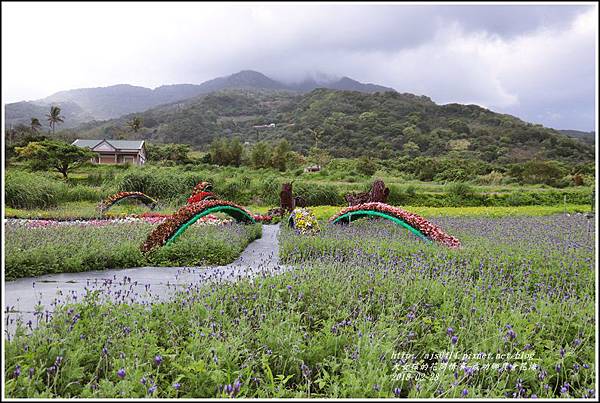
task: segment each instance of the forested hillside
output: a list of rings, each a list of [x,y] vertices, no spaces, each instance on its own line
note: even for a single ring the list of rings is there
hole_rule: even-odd
[[[594,160],[594,148],[590,144],[567,136],[555,130],[528,123],[509,115],[496,113],[478,106],[457,104],[437,105],[427,97],[393,92],[366,93],[325,89],[317,89],[305,94],[282,91],[245,89],[220,91],[105,122],[87,124],[63,134],[70,136],[93,138],[143,138],[158,142],[191,144],[194,148],[206,150],[215,137],[240,137],[242,142],[254,143],[260,140],[275,140],[286,138],[294,150],[305,153],[315,145],[330,152],[334,157],[355,157],[365,155],[386,159],[399,155],[419,156],[439,156],[453,153],[490,162],[519,162],[536,158],[578,162]],[[141,117],[143,127],[137,132],[127,131],[127,122],[135,116]]]

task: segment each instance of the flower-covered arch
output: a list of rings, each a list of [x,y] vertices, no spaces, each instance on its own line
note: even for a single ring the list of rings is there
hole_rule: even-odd
[[[382,203],[375,202],[360,204],[345,208],[328,220],[333,224],[349,223],[359,218],[370,217],[380,217],[389,220],[406,228],[420,238],[426,241],[435,241],[451,248],[457,248],[461,246],[460,241],[456,238],[447,234],[438,227],[417,214],[411,213],[397,207]]]
[[[147,206],[152,210],[155,208],[158,203],[158,201],[145,194],[141,192],[119,192],[112,195],[100,202],[97,208],[100,213],[104,213],[114,205],[124,200],[132,199],[139,200]]]
[[[248,223],[252,224],[256,222],[253,215],[245,208],[228,201],[218,200],[205,200],[200,202],[186,205],[182,207],[176,212],[153,230],[142,245],[140,249],[145,253],[169,243],[178,238],[186,229],[200,218],[209,214],[219,212],[227,214],[239,222]]]

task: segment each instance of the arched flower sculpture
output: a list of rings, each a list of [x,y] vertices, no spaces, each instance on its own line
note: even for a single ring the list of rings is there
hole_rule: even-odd
[[[441,229],[424,218],[418,215],[384,203],[375,202],[371,203],[365,203],[345,208],[328,220],[333,223],[347,223],[359,218],[370,216],[385,218],[404,226],[419,237],[438,242],[451,248],[457,248],[461,246],[460,241],[456,238],[447,234]]]

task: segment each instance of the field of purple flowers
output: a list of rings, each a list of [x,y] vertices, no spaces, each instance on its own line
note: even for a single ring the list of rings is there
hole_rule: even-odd
[[[470,218],[439,218],[431,221],[462,241],[459,251],[421,242],[405,230],[388,222],[358,221],[346,226],[323,225],[320,235],[300,235],[284,227],[280,235],[280,257],[295,268],[282,274],[232,283],[224,282],[202,287],[192,284],[173,301],[144,305],[117,305],[99,302],[98,294],[90,294],[83,302],[66,306],[47,323],[27,335],[23,326],[5,346],[7,397],[463,397],[595,397],[595,244],[593,224],[581,216],[548,216],[544,217]]]
[[[147,220],[120,219],[122,220],[101,220],[64,222],[37,220],[7,220],[5,227],[5,275],[7,280],[51,273],[78,272],[107,269],[146,266],[170,266],[227,264],[236,259],[249,243],[261,236],[261,225],[246,226],[233,223],[227,223],[218,227],[208,222],[198,222],[182,235],[180,242],[175,243],[146,256],[141,253],[140,246],[156,224]]]

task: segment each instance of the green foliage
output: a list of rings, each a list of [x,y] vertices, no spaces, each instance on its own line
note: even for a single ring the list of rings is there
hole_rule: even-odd
[[[148,161],[172,161],[178,164],[190,163],[190,159],[188,156],[191,150],[189,145],[183,144],[173,144],[171,143],[162,145],[149,143],[146,145],[148,156]]]
[[[30,142],[26,147],[19,147],[15,149],[21,158],[26,160],[32,169],[37,170],[43,170],[52,169],[62,174],[64,178],[68,178],[68,172],[72,169],[88,161],[96,155],[88,149],[53,140],[46,140],[39,142]]]
[[[266,142],[262,141],[255,144],[252,149],[250,159],[250,163],[253,168],[258,169],[262,168],[266,168],[270,166],[270,161],[271,153],[270,146]]]
[[[17,170],[10,170],[6,172],[5,181],[5,199],[6,203],[9,207],[26,209],[39,208],[46,208],[56,206],[59,202],[64,200],[68,185],[50,178],[48,175],[31,173]]]
[[[285,171],[290,158],[290,153],[291,149],[289,143],[286,139],[282,139],[277,145],[274,149],[271,161],[272,161],[272,166],[280,171]]]
[[[392,92],[366,93],[318,89],[302,95],[278,91],[242,89],[216,92],[190,101],[180,108],[169,106],[155,108],[139,114],[147,127],[145,134],[150,141],[185,143],[204,150],[218,136],[239,136],[241,142],[256,142],[257,137],[274,145],[279,139],[287,139],[292,149],[307,156],[314,145],[335,157],[358,158],[364,155],[375,156],[386,159],[403,155],[413,158],[418,156],[439,157],[446,155],[451,148],[466,158],[501,164],[524,162],[536,157],[567,162],[594,162],[594,146],[554,130],[525,122],[515,117],[496,113],[478,106],[457,104],[437,105],[426,97]],[[90,123],[82,135],[92,138],[123,126],[127,118],[120,118],[108,122]],[[255,125],[263,125],[268,122],[275,122],[277,126],[261,130],[258,135]]]
[[[210,152],[212,163],[219,165],[226,166],[230,165],[235,166],[240,166],[242,160],[243,148],[238,137],[232,138],[234,139],[218,138],[214,139],[210,146]]]
[[[448,194],[454,198],[463,199],[467,198],[471,196],[475,193],[473,187],[468,184],[461,182],[455,182],[446,186]]]
[[[531,160],[521,164],[512,165],[509,170],[509,173],[517,178],[522,183],[528,184],[537,183],[542,183],[552,186],[556,186],[560,181],[568,172],[566,166],[556,161]]]

